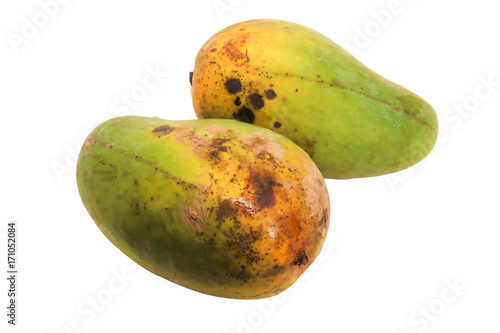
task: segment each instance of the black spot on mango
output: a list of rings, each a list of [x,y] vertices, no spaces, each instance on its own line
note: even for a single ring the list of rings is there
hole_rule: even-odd
[[[240,121],[248,123],[253,123],[255,119],[255,115],[254,115],[253,111],[244,106],[238,110],[238,112],[233,114],[233,118]]]
[[[231,94],[235,94],[242,91],[242,85],[240,80],[239,79],[231,78],[225,82],[225,89]]]
[[[272,100],[276,98],[277,95],[276,94],[274,90],[270,89],[271,90],[266,90],[265,93],[266,97],[268,100]]]
[[[252,105],[255,110],[259,110],[263,108],[264,106],[264,102],[262,98],[263,97],[258,94],[254,93],[255,94],[251,94],[248,98],[248,102]]]
[[[305,251],[306,250],[299,250],[294,260],[293,264],[296,265],[306,265],[309,259]]]
[[[173,131],[174,129],[175,128],[169,125],[163,125],[157,127],[152,130],[152,133],[155,133],[159,135],[167,135]]]

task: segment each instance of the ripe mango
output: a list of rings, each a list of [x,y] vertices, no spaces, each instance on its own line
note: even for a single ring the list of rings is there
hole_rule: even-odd
[[[325,177],[340,179],[376,176],[391,173],[410,167],[423,159],[432,149],[437,139],[438,127],[436,113],[428,103],[410,91],[376,74],[327,37],[306,27],[285,21],[271,20],[252,20],[233,25],[217,33],[203,45],[196,58],[194,70],[190,75],[193,106],[198,118],[232,118],[267,128],[284,135],[301,147],[311,156]]]
[[[230,298],[248,299],[269,297],[287,289],[309,267],[321,250],[329,225],[329,199],[325,182],[315,164],[303,150],[289,140],[269,130],[233,120],[204,120],[170,121],[153,118],[127,116],[111,119],[96,127],[83,144],[77,164],[77,182],[81,198],[89,214],[106,237],[130,258],[148,270],[168,280],[201,293]]]

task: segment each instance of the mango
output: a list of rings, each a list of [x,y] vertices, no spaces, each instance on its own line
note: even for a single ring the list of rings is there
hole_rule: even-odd
[[[182,286],[203,293],[226,298],[251,299],[273,296],[288,288],[311,264],[320,252],[328,230],[330,209],[328,193],[323,177],[307,153],[289,140],[269,130],[233,120],[199,120],[171,121],[154,118],[127,116],[108,120],[93,130],[82,146],[77,165],[77,182],[80,195],[86,209],[104,235],[119,249],[138,264],[157,275]]]
[[[202,47],[196,57],[194,69],[190,74],[192,101],[198,118],[221,118],[235,119],[270,129],[287,137],[306,151],[312,158],[326,178],[344,179],[376,176],[400,171],[417,163],[430,153],[437,139],[438,125],[436,113],[428,103],[410,91],[386,79],[372,71],[327,37],[309,28],[289,22],[276,20],[251,20],[232,25],[215,34]]]

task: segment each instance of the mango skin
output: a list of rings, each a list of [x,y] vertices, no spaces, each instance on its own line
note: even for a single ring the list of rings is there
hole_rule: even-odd
[[[111,119],[98,126],[88,137],[82,147],[77,164],[77,183],[81,198],[88,212],[99,228],[112,243],[133,260],[148,270],[168,280],[201,293],[228,298],[251,299],[273,296],[288,288],[311,264],[320,252],[328,230],[330,206],[327,188],[320,172],[306,153],[292,142],[266,129],[232,120],[204,120],[170,121],[153,118],[127,116]]]
[[[233,25],[217,33],[203,45],[196,58],[194,70],[190,75],[193,106],[198,118],[232,118],[262,126],[282,134],[304,149],[313,159],[325,178],[345,179],[383,175],[405,169],[421,161],[434,147],[438,133],[438,123],[436,113],[428,103],[410,91],[376,74],[324,35],[303,26],[289,22],[276,20],[250,20]]]

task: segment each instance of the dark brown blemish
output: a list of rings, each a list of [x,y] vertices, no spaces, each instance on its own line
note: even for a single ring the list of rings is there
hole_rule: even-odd
[[[302,147],[310,156],[312,158],[315,152],[315,146],[317,142],[317,140],[304,137],[300,142],[300,147]]]
[[[244,282],[248,282],[253,276],[249,272],[245,270],[242,270],[233,275],[236,279],[241,280]]]
[[[230,78],[232,79],[228,79],[225,83],[225,89],[231,94],[235,94],[242,91],[242,85],[240,80],[238,79]]]
[[[157,127],[152,130],[152,134],[153,133],[159,134],[159,136],[166,135],[167,135],[173,131],[176,128],[169,125],[164,125]]]
[[[248,97],[248,102],[252,105],[254,109],[258,110],[264,107],[264,101],[260,95],[255,93]]]
[[[255,200],[257,207],[261,209],[272,206],[276,201],[275,195],[273,187],[279,185],[270,174],[264,173],[263,174],[257,173],[252,173],[250,180],[255,190]]]
[[[329,219],[329,211],[326,209],[323,210],[323,215],[320,221],[319,222],[319,226],[324,226],[328,223]]]
[[[210,145],[210,146],[212,149],[210,152],[210,156],[215,159],[218,159],[219,157],[219,152],[227,152],[227,147],[221,145],[229,141],[231,141],[231,139],[220,138],[216,138],[214,139],[213,139]]]
[[[277,96],[274,90],[270,89],[265,91],[266,97],[269,100],[273,100]]]
[[[285,266],[281,266],[275,265],[265,273],[264,272],[263,277],[270,277],[278,275],[281,275],[286,269],[286,267]]]
[[[306,265],[308,261],[308,257],[305,251],[305,250],[301,249],[297,254],[293,262],[294,265],[299,265],[297,266]]]
[[[233,216],[237,213],[238,209],[234,206],[232,201],[228,199],[224,199],[219,205],[216,215],[217,220],[221,220],[227,217]]]
[[[210,50],[210,52],[214,52],[218,49],[214,48]]]
[[[227,138],[214,138],[211,143],[211,147],[218,147],[227,142],[231,141],[231,139]]]
[[[276,121],[275,123],[274,121],[273,127],[277,129],[281,127],[281,123]]]
[[[248,123],[253,123],[255,119],[255,116],[252,110],[249,109],[244,106],[238,111],[238,112],[233,114],[233,118],[240,121]]]
[[[234,103],[236,106],[240,106],[241,104],[241,99],[239,96],[235,99]]]
[[[189,75],[189,80],[191,87],[192,85],[193,77],[194,73],[192,72],[190,72]]]

